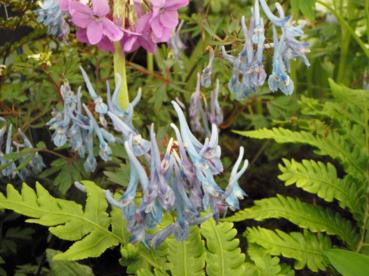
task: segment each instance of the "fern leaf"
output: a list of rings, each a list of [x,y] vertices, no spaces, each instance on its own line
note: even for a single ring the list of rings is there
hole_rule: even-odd
[[[355,247],[359,238],[358,233],[353,228],[350,221],[343,219],[339,214],[328,209],[312,205],[293,198],[277,195],[277,197],[264,199],[256,201],[253,207],[243,210],[228,218],[227,221],[242,221],[246,219],[254,219],[258,221],[273,218],[284,218],[301,227],[302,228],[308,229],[313,232],[325,232],[331,235],[336,235],[353,249]]]
[[[263,248],[259,246],[251,243],[248,247],[248,254],[254,263],[255,264],[246,263],[246,275],[269,276],[277,276],[286,275],[282,273],[282,268],[280,264],[280,260],[278,257],[274,257],[267,253]]]
[[[226,222],[217,224],[215,224],[214,220],[209,220],[201,225],[201,235],[205,238],[207,250],[206,255],[206,262],[207,264],[206,269],[207,275],[211,276],[216,275],[222,276],[237,275],[244,275],[245,271],[245,256],[239,247],[239,241],[236,237],[238,231],[233,227],[233,223]]]
[[[107,249],[117,245],[123,241],[121,237],[109,231],[110,223],[110,218],[106,212],[107,204],[103,190],[90,181],[84,181],[87,193],[87,199],[84,211],[82,206],[74,202],[55,198],[50,195],[47,190],[38,183],[36,185],[36,192],[26,184],[23,184],[21,194],[10,185],[7,186],[7,197],[0,193],[0,204],[3,208],[12,210],[18,213],[33,218],[27,220],[27,222],[40,224],[49,227],[49,231],[59,238],[75,242],[66,252],[56,255],[54,260],[78,260],[91,257],[98,257]]]
[[[321,270],[325,270],[328,264],[323,254],[325,250],[331,248],[331,242],[328,236],[321,235],[318,237],[307,231],[303,233],[297,232],[288,233],[278,230],[274,231],[259,227],[257,228],[249,228],[245,233],[247,238],[250,243],[255,243],[263,247],[269,254],[278,256],[281,255],[287,258],[291,258],[296,260],[295,265],[295,269],[301,270],[306,266],[314,272]]]
[[[340,134],[333,131],[324,137],[317,136],[305,131],[292,131],[288,129],[280,128],[267,129],[263,128],[255,131],[234,131],[243,136],[259,139],[273,139],[278,143],[300,143],[309,145],[317,148],[316,153],[320,155],[327,155],[334,159],[339,160],[345,168],[346,172],[354,176],[361,181],[368,181],[366,171],[369,164],[369,160],[367,156],[360,147],[355,146],[351,147]]]
[[[66,261],[57,261],[53,259],[54,256],[62,252],[55,250],[51,249],[47,249],[46,252],[47,259],[51,269],[52,273],[52,275],[57,276],[78,276],[82,275],[87,276],[94,276],[93,272],[91,268],[85,265],[80,264],[76,262]]]
[[[200,275],[204,275],[205,261],[205,248],[204,243],[201,238],[199,228],[197,227],[192,227],[190,231],[189,237],[184,241],[179,242],[172,238],[167,241],[168,245],[168,259],[170,263],[170,267],[171,275],[192,276]]]
[[[332,164],[328,163],[317,162],[312,160],[303,160],[302,162],[298,162],[292,159],[291,161],[283,158],[283,164],[278,165],[282,173],[278,176],[285,184],[287,186],[294,184],[305,191],[316,195],[326,201],[331,202],[335,199],[337,200],[342,208],[348,208],[358,221],[361,221],[363,216],[363,211],[362,207],[365,203],[364,191],[357,185],[355,181],[351,181],[338,178],[336,170]]]

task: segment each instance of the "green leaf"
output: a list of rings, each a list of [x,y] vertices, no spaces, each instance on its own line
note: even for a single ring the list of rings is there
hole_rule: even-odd
[[[327,263],[323,254],[324,251],[331,248],[331,242],[328,236],[319,235],[319,238],[313,234],[307,231],[303,233],[297,232],[286,233],[279,230],[274,231],[259,227],[256,228],[248,228],[245,233],[249,243],[254,243],[263,247],[269,254],[277,256],[281,255],[287,258],[291,258],[296,260],[294,268],[299,270],[304,268],[306,266],[314,272],[321,270],[326,271]]]
[[[311,205],[294,198],[277,195],[277,197],[264,199],[256,201],[254,206],[250,208],[242,210],[231,217],[227,218],[227,221],[242,221],[246,219],[254,219],[258,221],[262,221],[266,219],[275,218],[284,218],[301,227],[302,228],[308,229],[313,232],[325,232],[331,235],[336,235],[353,249],[356,245],[360,235],[353,229],[350,221],[344,219],[339,214],[334,212],[329,209]]]
[[[50,266],[51,271],[51,275],[56,276],[81,276],[79,275],[89,276],[94,275],[92,269],[86,265],[82,265],[76,262],[55,260],[54,261],[53,257],[62,252],[55,250],[51,249],[47,249],[46,252],[47,259]]]
[[[261,139],[273,139],[278,143],[300,143],[309,145],[317,148],[316,153],[320,155],[327,155],[340,161],[344,166],[347,173],[351,174],[361,181],[367,181],[366,170],[369,164],[369,159],[365,153],[359,147],[351,146],[345,140],[340,133],[332,131],[332,132],[325,136],[314,135],[305,131],[292,131],[288,129],[280,128],[267,129],[263,128],[255,131],[235,131],[235,133],[252,138]]]
[[[278,257],[274,257],[269,254],[261,247],[251,243],[248,247],[248,254],[254,263],[255,264],[247,263],[246,266],[246,275],[266,276],[281,275],[286,275],[282,273],[282,268],[280,264],[280,260]]]
[[[312,20],[316,19],[315,18],[315,4],[316,0],[293,0],[291,1],[297,2],[298,7],[302,14]]]
[[[168,259],[170,263],[170,270],[172,275],[194,276],[199,275],[204,275],[205,261],[205,252],[204,241],[201,240],[200,232],[198,227],[192,227],[190,230],[189,237],[184,241],[178,241],[173,237],[167,240],[168,248]]]
[[[86,206],[83,211],[82,206],[74,202],[55,198],[50,195],[47,190],[38,183],[36,185],[36,192],[26,184],[23,184],[21,194],[11,185],[7,185],[7,197],[0,193],[0,204],[3,208],[12,210],[20,214],[30,217],[27,222],[40,224],[49,227],[49,231],[60,239],[75,241],[71,247],[65,252],[55,256],[55,260],[78,260],[93,257],[98,257],[107,249],[123,242],[123,238],[109,230],[110,224],[110,218],[106,212],[107,204],[103,190],[90,181],[84,181],[83,183],[86,188],[87,194]]]
[[[313,160],[302,160],[302,162],[298,162],[292,159],[292,160],[283,159],[283,163],[278,166],[282,173],[277,177],[283,181],[287,187],[294,184],[299,188],[310,193],[314,194],[328,202],[332,202],[335,198],[337,200],[342,208],[348,208],[360,222],[363,215],[363,211],[362,207],[365,202],[364,192],[358,184],[357,186],[355,181],[346,180],[338,178],[335,167],[330,163],[317,162]]]
[[[369,256],[350,251],[346,250],[338,249],[331,249],[324,252],[325,255],[336,270],[344,276],[365,276],[369,275]]]
[[[209,276],[217,275],[221,276],[238,275],[244,275],[245,271],[245,256],[239,247],[239,241],[236,237],[238,231],[233,227],[233,223],[226,222],[217,224],[215,224],[214,220],[209,220],[201,225],[201,235],[205,238],[207,251],[206,254],[206,271]]]

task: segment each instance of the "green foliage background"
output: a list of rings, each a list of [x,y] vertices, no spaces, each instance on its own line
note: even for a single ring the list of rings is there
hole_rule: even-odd
[[[330,274],[363,275],[369,252],[369,90],[369,0],[294,0],[281,2],[294,18],[308,20],[307,39],[312,45],[309,57],[312,66],[306,69],[301,62],[294,62],[291,75],[296,85],[295,95],[288,97],[270,93],[266,86],[244,102],[238,103],[231,98],[227,85],[232,70],[220,55],[220,46],[225,45],[232,53],[238,53],[243,43],[240,22],[241,15],[250,16],[251,1],[204,0],[191,2],[190,7],[180,15],[185,22],[181,35],[187,47],[178,63],[169,49],[163,44],[154,58],[154,70],[148,67],[146,52],[140,51],[128,56],[128,79],[131,97],[142,86],[144,98],[135,111],[134,124],[145,133],[148,124],[155,121],[159,141],[166,141],[171,134],[169,124],[172,120],[171,99],[178,98],[188,106],[190,97],[195,87],[196,76],[208,63],[207,46],[212,46],[216,52],[214,75],[221,80],[221,105],[225,113],[225,121],[221,127],[221,142],[225,172],[219,183],[225,184],[236,151],[241,145],[245,147],[250,166],[240,185],[248,192],[248,198],[242,202],[242,210],[229,216],[217,225],[212,220],[191,229],[189,239],[181,243],[170,237],[157,251],[128,243],[129,237],[119,210],[109,208],[101,189],[109,188],[121,195],[127,183],[129,171],[123,146],[115,146],[112,162],[99,162],[97,171],[89,176],[83,169],[83,161],[65,148],[55,148],[50,140],[51,135],[45,126],[53,108],[61,105],[59,87],[66,80],[76,89],[82,82],[78,65],[83,65],[101,96],[105,91],[105,80],[113,80],[112,56],[77,43],[71,35],[68,45],[46,35],[46,30],[36,22],[32,11],[37,7],[37,1],[4,0],[0,2],[0,54],[2,65],[0,69],[0,115],[25,131],[46,161],[48,168],[25,184],[17,180],[0,179],[0,275],[120,275],[124,273],[140,275],[295,275]],[[72,183],[85,179],[86,195],[77,190]],[[265,64],[270,72],[272,50],[267,50]],[[26,152],[6,156],[11,160],[19,160]],[[210,98],[210,90],[203,90],[204,97]],[[165,222],[173,220],[169,215]]]

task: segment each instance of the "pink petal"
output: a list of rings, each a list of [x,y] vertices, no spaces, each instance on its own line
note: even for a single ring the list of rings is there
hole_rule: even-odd
[[[136,36],[131,36],[133,37],[130,37],[121,43],[122,44],[122,48],[124,52],[132,52],[138,49],[139,45],[138,40]]]
[[[91,15],[84,13],[79,13],[81,12],[74,11],[74,12],[72,16],[72,23],[81,28],[87,28],[87,27],[93,19],[92,19]]]
[[[87,37],[90,44],[95,45],[100,42],[103,36],[103,25],[101,22],[91,21],[87,28]]]
[[[169,10],[163,13],[159,16],[160,20],[160,23],[164,26],[168,28],[172,28],[173,29],[177,26],[178,22],[178,12],[174,10],[173,11]]]
[[[69,11],[70,4],[70,0],[59,0],[59,4],[60,8],[62,11],[67,12]]]
[[[174,10],[178,10],[180,8],[187,6],[189,4],[189,0],[172,0],[170,1],[166,1],[171,3],[169,4],[168,2],[165,6],[166,9]]]
[[[102,20],[103,28],[103,34],[107,36],[111,41],[118,41],[122,39],[123,35],[123,33],[119,27],[115,25],[112,21],[107,18],[103,18]]]
[[[102,17],[107,16],[105,15],[109,14],[110,10],[109,4],[107,0],[92,0],[93,11],[95,15]]]
[[[98,48],[103,50],[106,51],[113,53],[115,52],[115,49],[113,44],[105,35],[100,42],[96,45]]]
[[[151,27],[154,34],[157,38],[160,38],[162,35],[163,31],[163,27],[160,22],[159,18],[153,18],[155,19],[151,20]]]
[[[79,2],[71,0],[69,6],[70,4],[70,9],[74,10],[76,12],[83,13],[87,14],[92,15],[92,11],[90,7]]]
[[[84,43],[88,43],[87,32],[86,34],[86,29],[84,29],[78,28],[77,32],[76,33],[76,37],[78,41]]]
[[[157,43],[166,42],[168,42],[170,39],[172,31],[172,29],[168,28],[163,28],[162,31],[162,33],[160,37],[158,37],[154,36],[153,40]]]

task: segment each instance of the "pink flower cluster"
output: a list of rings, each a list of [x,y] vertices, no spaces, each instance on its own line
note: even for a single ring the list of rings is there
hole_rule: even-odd
[[[61,10],[70,16],[72,22],[77,28],[77,39],[81,42],[95,45],[101,49],[108,51],[114,52],[114,47],[113,43],[120,41],[123,52],[131,52],[137,50],[140,46],[152,53],[156,52],[157,43],[168,42],[179,21],[178,16],[178,9],[188,5],[189,0],[156,0],[144,1],[150,3],[150,7],[141,8],[140,1],[135,1],[135,12],[137,16],[136,22],[130,26],[129,24],[124,30],[114,22],[108,0],[91,0],[91,5],[85,4],[75,0],[59,0]]]

